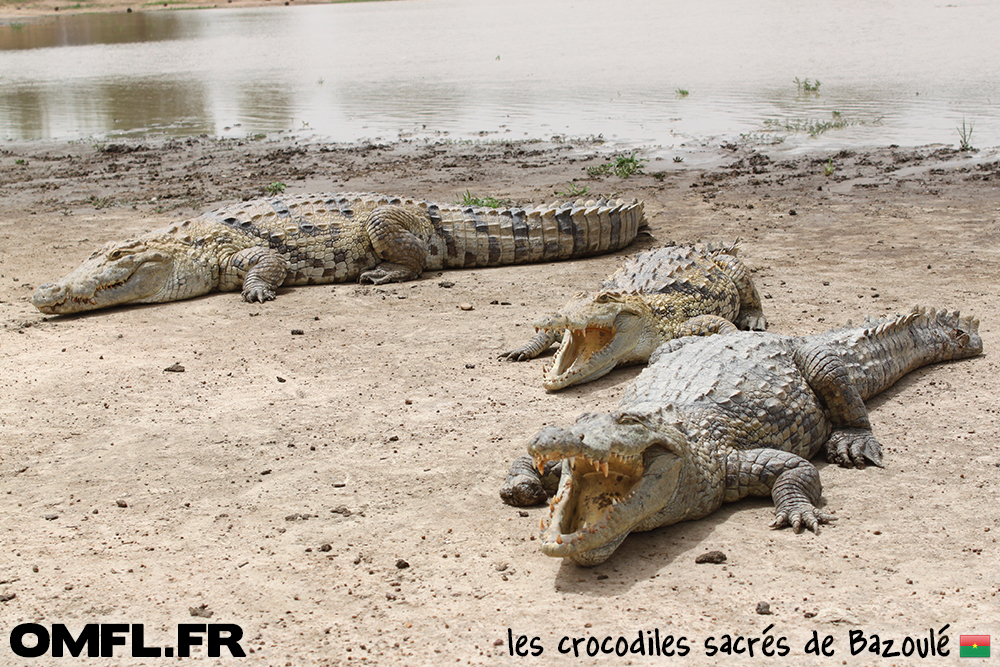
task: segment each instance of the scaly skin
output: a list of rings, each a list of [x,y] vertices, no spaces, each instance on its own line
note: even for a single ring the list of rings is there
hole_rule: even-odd
[[[636,255],[605,280],[595,294],[579,293],[560,311],[537,321],[535,337],[526,345],[501,354],[500,358],[512,361],[524,361],[535,357],[561,338],[562,342],[543,378],[544,389],[554,391],[602,377],[617,366],[646,362],[655,349],[665,341],[687,335],[706,335],[740,329],[765,330],[766,324],[759,297],[746,266],[736,257],[738,242],[724,248],[700,250],[692,246],[668,246]]]
[[[813,531],[833,517],[815,508],[822,493],[818,471],[808,460],[824,449],[829,460],[845,467],[882,464],[881,447],[872,434],[864,400],[884,390],[910,371],[930,363],[973,356],[983,352],[976,319],[942,311],[915,309],[912,314],[888,317],[801,338],[749,332],[677,339],[662,345],[612,413],[583,414],[572,427],[545,427],[531,440],[527,451],[539,469],[561,460],[560,483],[547,520],[542,520],[540,545],[543,553],[588,566],[604,562],[630,533],[703,517],[726,503],[751,495],[770,495],[775,503],[775,529],[790,525],[798,533],[803,526]],[[523,485],[529,477],[521,458],[512,470],[512,479]],[[530,498],[530,489],[506,489],[507,497]]]
[[[73,313],[123,304],[163,302],[189,298],[210,292],[240,290],[246,302],[274,300],[278,286],[355,281],[381,283],[416,279],[423,270],[504,265],[584,257],[617,250],[631,243],[643,222],[643,202],[583,201],[533,208],[496,209],[441,205],[424,201],[373,194],[310,194],[260,199],[224,207],[189,220],[154,231],[135,240],[105,245],[74,271],[57,282],[41,285],[31,299],[42,313]]]

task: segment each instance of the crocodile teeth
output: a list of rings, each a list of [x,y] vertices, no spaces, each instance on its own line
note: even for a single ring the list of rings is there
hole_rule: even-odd
[[[544,517],[540,517],[540,531],[544,531],[546,527],[545,521]]]
[[[607,461],[604,461],[600,463],[601,470],[603,473],[604,477],[608,477],[609,473],[609,465]]]
[[[540,458],[535,460],[537,471],[538,469],[539,474],[544,474],[545,462],[543,459]]]
[[[562,536],[560,533],[556,538],[556,543],[561,545],[563,543]]]

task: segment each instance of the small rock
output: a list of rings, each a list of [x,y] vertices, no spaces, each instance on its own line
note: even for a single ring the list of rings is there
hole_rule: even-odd
[[[320,546],[318,550],[321,552],[328,552],[332,551],[332,545],[328,543],[325,543]]]
[[[0,594],[0,602],[7,602],[16,598],[16,593],[7,593],[5,594]]]
[[[791,216],[795,216],[797,215],[797,211],[795,209],[791,209],[789,212],[790,217]]]
[[[207,604],[203,604],[198,607],[189,608],[189,612],[192,617],[210,618],[214,615],[213,611],[208,610]]]
[[[504,639],[499,639],[499,638],[494,641],[493,645],[496,646],[501,646],[505,644],[506,643]]]
[[[352,516],[352,512],[346,505],[341,505],[337,507],[332,509],[331,508],[331,513],[341,514],[346,517]]]
[[[276,376],[277,381],[280,383],[285,383],[286,381],[286,379],[280,376]]]
[[[439,287],[444,288],[449,288],[453,287],[455,283],[454,282],[446,281],[442,281],[438,283]]]
[[[271,469],[267,469],[262,471],[258,474],[262,475],[268,475],[272,473],[272,471]]]
[[[120,508],[127,508],[128,506],[127,502],[126,501],[122,499],[118,499],[117,501],[116,499],[116,506]]]
[[[295,336],[299,336],[304,335],[304,330],[300,329],[292,329],[291,331],[291,335]]]
[[[475,369],[475,367],[476,367],[474,363],[466,363],[465,366],[466,369]]]
[[[406,561],[402,559],[398,559],[395,564],[396,568],[399,569],[405,569],[410,567],[410,564]]]
[[[703,564],[707,563],[712,564],[721,564],[727,560],[727,556],[721,551],[711,551],[697,557],[694,561],[698,564]]]
[[[174,364],[164,369],[163,368],[164,372],[169,372],[180,373],[185,372],[185,367],[180,364],[179,362],[175,362]]]
[[[522,510],[519,511],[519,516],[522,517],[528,517],[529,515],[530,514],[526,511]]]
[[[469,303],[466,302],[459,305],[459,308],[464,311],[472,311],[474,308],[473,304]]]
[[[48,514],[43,516],[43,518],[48,521],[52,521],[59,518],[59,514]]]
[[[764,601],[762,601],[757,604],[756,613],[760,615],[770,615],[773,613],[770,608],[769,603]]]

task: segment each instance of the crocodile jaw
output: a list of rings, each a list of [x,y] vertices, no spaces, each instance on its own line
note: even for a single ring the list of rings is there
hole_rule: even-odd
[[[42,312],[48,314],[69,314],[129,303],[140,303],[172,300],[177,297],[170,294],[169,286],[174,274],[174,259],[171,254],[146,249],[145,244],[136,242],[107,245],[94,253],[86,262],[57,282],[40,285],[32,297],[32,304]]]
[[[537,433],[527,449],[541,467],[548,460],[563,458],[563,465],[559,488],[550,508],[549,516],[541,522],[540,546],[545,555],[568,558],[583,566],[597,565],[607,559],[631,531],[672,502],[678,488],[683,459],[676,451],[682,436],[673,429],[661,430],[633,422],[619,423],[622,415],[604,414],[584,414],[573,427],[566,428],[548,427]]]
[[[617,313],[610,322],[596,322],[584,328],[566,328],[560,323],[551,328],[562,329],[562,342],[554,357],[554,363],[544,372],[543,385],[547,391],[556,391],[572,385],[587,382],[604,376],[619,364],[631,362],[629,356],[640,342],[642,333],[642,320],[640,316],[624,310]]]

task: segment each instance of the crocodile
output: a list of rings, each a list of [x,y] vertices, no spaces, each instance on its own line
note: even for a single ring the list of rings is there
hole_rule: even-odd
[[[241,291],[244,301],[261,302],[274,299],[278,286],[357,281],[377,284],[417,279],[423,270],[504,265],[585,257],[618,250],[630,244],[645,221],[642,201],[598,200],[567,202],[538,207],[500,209],[438,204],[415,199],[364,193],[331,194],[323,193],[257,199],[224,207],[142,235],[138,239],[107,244],[93,253],[84,264],[57,282],[40,285],[31,301],[42,313],[73,313],[123,304],[165,302],[189,298],[215,291]]]
[[[747,268],[737,256],[739,240],[726,247],[701,249],[690,245],[672,245],[641,253],[629,259],[602,283],[597,292],[579,292],[559,311],[535,322],[536,334],[527,344],[499,355],[502,360],[523,361],[537,356],[561,338],[561,343],[550,366],[544,370],[542,384],[546,390],[554,391],[600,378],[617,366],[644,363],[658,346],[667,340],[688,335],[705,335],[739,329],[764,330],[767,325],[761,306],[761,301]]]
[[[657,349],[648,366],[627,389],[615,411],[582,414],[571,427],[544,427],[528,443],[529,456],[515,462],[506,485],[539,485],[538,473],[530,477],[525,468],[558,469],[559,483],[547,517],[541,519],[540,545],[543,553],[588,566],[606,561],[631,531],[644,531],[706,516],[726,503],[751,495],[772,497],[776,507],[772,527],[818,530],[836,517],[815,507],[821,496],[819,473],[809,460],[823,450],[830,461],[846,467],[882,466],[881,446],[872,432],[864,400],[884,390],[907,373],[926,364],[978,355],[983,350],[977,319],[953,313],[917,308],[910,314],[884,317],[801,338],[754,332],[674,339]]]

